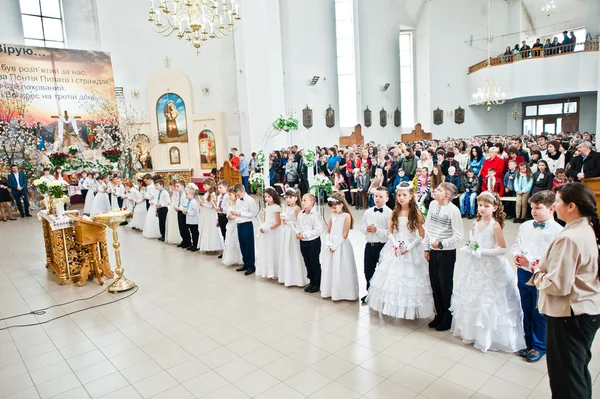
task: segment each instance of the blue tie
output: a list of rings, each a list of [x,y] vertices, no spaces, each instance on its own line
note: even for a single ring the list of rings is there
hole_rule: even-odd
[[[188,199],[188,203],[186,209],[190,210],[189,209],[191,203],[191,199]]]
[[[546,225],[544,222],[535,222],[534,220],[533,225],[533,227],[536,228],[540,227],[538,228],[544,229]]]
[[[160,202],[160,198],[162,191],[162,190],[160,190],[158,196],[157,200],[157,204],[158,206]]]

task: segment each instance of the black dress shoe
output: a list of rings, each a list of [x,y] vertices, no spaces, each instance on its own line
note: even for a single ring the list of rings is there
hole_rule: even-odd
[[[441,323],[442,319],[442,318],[436,315],[434,319],[430,322],[428,323],[428,327],[431,328],[435,328]]]
[[[199,251],[199,248],[193,248],[195,249],[191,249],[190,252],[194,252]]]
[[[244,274],[247,276],[252,274],[256,272],[255,271],[254,269],[250,269],[246,270]]]
[[[237,272],[245,271],[248,269],[244,266],[242,266],[236,269]]]
[[[519,223],[520,223],[520,219],[515,218],[513,221],[513,223],[516,223],[514,224]]]
[[[307,292],[311,293],[315,293],[320,291],[320,287],[314,286],[312,286],[310,290]]]
[[[222,254],[218,256],[218,259],[222,259],[223,258],[223,254]]]
[[[25,214],[24,216],[22,213],[21,218],[25,218]]]
[[[435,328],[436,331],[445,331],[450,330],[452,323],[452,317],[451,315],[448,311],[444,316],[440,324],[438,324]]]
[[[304,289],[305,292],[309,292],[312,287],[312,284],[309,284],[305,286]]]
[[[192,246],[188,246],[190,247],[183,248],[189,251],[194,250],[192,249],[197,249]]]
[[[30,214],[26,214],[26,217],[32,217],[32,215]]]
[[[366,304],[366,301],[367,297],[365,294],[365,296],[361,298],[361,302]]]
[[[165,238],[164,237],[160,237],[159,239],[158,237],[158,240],[164,242],[165,240]]]
[[[185,244],[181,243],[180,244],[176,246],[179,248],[181,248],[185,246],[183,245]]]

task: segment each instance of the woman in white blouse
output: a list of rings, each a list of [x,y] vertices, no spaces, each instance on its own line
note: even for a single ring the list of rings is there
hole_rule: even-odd
[[[560,142],[556,141],[551,141],[547,146],[547,152],[545,158],[548,164],[548,167],[551,173],[555,175],[557,169],[564,169],[565,165],[565,158],[564,154],[559,151]]]

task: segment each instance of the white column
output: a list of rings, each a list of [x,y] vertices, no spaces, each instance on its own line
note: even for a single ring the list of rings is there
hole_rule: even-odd
[[[241,137],[241,150],[249,158],[249,153],[262,149],[263,138],[273,121],[280,115],[285,115],[286,108],[285,104],[281,36],[279,5],[279,0],[256,0],[251,2],[240,2],[241,22],[239,30],[235,33],[235,43],[237,78],[238,98],[239,108],[244,114],[240,121]],[[285,136],[281,135],[269,143],[269,149],[282,146],[285,142]]]

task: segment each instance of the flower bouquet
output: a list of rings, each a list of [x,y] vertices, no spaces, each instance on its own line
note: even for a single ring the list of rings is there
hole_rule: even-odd
[[[417,206],[419,210],[423,215],[423,216],[427,216],[428,211],[424,204],[418,201]]]
[[[46,195],[48,192],[48,184],[47,180],[43,179],[40,178],[33,181],[34,186],[36,186],[42,195]]]
[[[298,130],[299,123],[298,119],[297,119],[290,115],[288,118],[283,118],[285,117],[281,116],[273,123],[273,128],[279,131],[283,130],[284,132],[294,131]]]
[[[266,163],[266,158],[263,151],[261,150],[260,149],[257,153],[256,158],[259,169],[261,169],[265,167]]]
[[[55,168],[58,167],[62,167],[66,162],[69,158],[69,155],[65,153],[61,152],[54,152],[56,153],[52,153],[49,155],[49,159],[52,164]]]
[[[313,167],[314,165],[314,159],[315,153],[313,150],[309,149],[308,149],[304,151],[304,156],[305,162],[307,167]]]
[[[73,145],[69,147],[68,150],[69,155],[74,156],[78,153],[78,147],[75,145]]]
[[[65,204],[68,203],[68,197],[64,193],[68,186],[67,182],[60,180],[56,180],[47,183],[48,189],[48,193],[50,197],[51,202],[51,206],[49,208],[49,212],[52,213],[52,207],[59,218],[64,215],[65,208]]]
[[[331,180],[325,176],[321,175],[317,175],[316,177],[315,175],[315,181],[314,185],[309,188],[309,191],[312,191],[313,187],[319,193],[324,193],[328,198],[332,193],[333,189]]]
[[[264,176],[262,173],[253,171],[250,175],[249,178],[249,182],[253,190],[260,195],[262,195],[264,187]]]
[[[106,159],[113,163],[115,163],[119,162],[122,152],[122,151],[116,148],[111,149],[103,151],[102,154]]]

